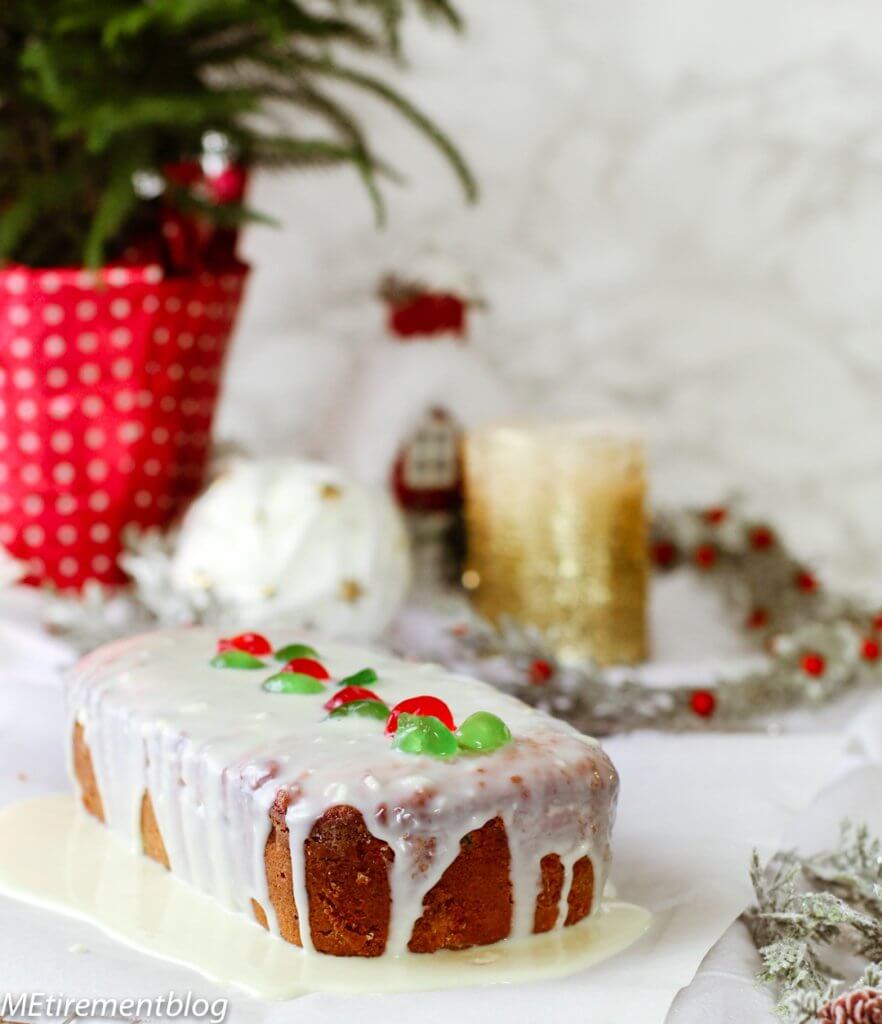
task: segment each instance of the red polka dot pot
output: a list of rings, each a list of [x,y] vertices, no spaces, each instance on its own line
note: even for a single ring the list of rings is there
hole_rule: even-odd
[[[113,585],[126,579],[117,562],[125,526],[162,526],[174,518],[201,487],[225,353],[244,285],[247,269],[235,263],[228,272],[167,276],[158,264],[106,267],[99,270],[7,268],[0,271],[0,542],[28,567],[27,582],[76,589],[91,580]]]

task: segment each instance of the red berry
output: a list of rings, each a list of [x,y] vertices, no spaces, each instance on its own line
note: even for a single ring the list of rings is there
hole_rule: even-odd
[[[697,566],[703,569],[709,569],[715,564],[717,557],[717,553],[714,547],[708,544],[698,545],[694,553],[694,559]]]
[[[755,608],[750,613],[746,621],[746,627],[750,629],[759,629],[763,628],[768,624],[769,618],[768,612],[763,608]]]
[[[812,574],[806,571],[801,571],[796,574],[795,582],[798,589],[804,593],[808,594],[815,593],[818,589],[818,581]]]
[[[294,658],[283,666],[281,672],[287,672],[304,674],[320,680],[325,680],[330,678],[329,674],[321,663],[311,658]]]
[[[705,520],[712,525],[718,525],[724,522],[728,514],[728,510],[722,506],[714,506],[706,510],[705,515]]]
[[[543,685],[550,679],[553,674],[553,669],[549,662],[543,659],[536,659],[531,663],[529,672],[530,682],[534,685]]]
[[[344,687],[340,689],[324,704],[324,708],[329,711],[333,710],[342,705],[357,700],[367,700],[382,701],[372,690],[366,688],[352,685]]]
[[[774,534],[767,526],[758,526],[753,529],[750,534],[750,543],[755,550],[764,550],[770,548],[774,543]]]
[[[709,717],[713,715],[716,707],[716,697],[712,692],[705,690],[696,690],[691,694],[690,701],[690,707],[693,713],[701,717]]]
[[[218,652],[235,649],[257,656],[264,656],[272,653],[272,647],[268,640],[260,634],[252,632],[247,632],[231,638],[225,638],[218,641]]]
[[[879,613],[873,618],[872,623],[872,628],[878,631],[882,631],[882,613]]]
[[[674,544],[670,540],[663,539],[658,541],[652,546],[651,555],[653,562],[661,568],[666,568],[671,566],[675,561],[677,554],[677,550]]]
[[[804,672],[809,675],[817,677],[823,675],[826,667],[826,662],[824,657],[816,652],[804,654],[801,664]]]
[[[869,661],[877,661],[880,655],[880,645],[878,641],[873,638],[869,637],[864,639],[861,649],[861,655],[864,660]]]
[[[385,729],[386,734],[390,735],[396,732],[399,714],[405,713],[423,716],[432,716],[438,719],[453,732],[455,728],[453,717],[449,708],[442,700],[430,695],[422,695],[403,700],[393,707],[388,718]]]

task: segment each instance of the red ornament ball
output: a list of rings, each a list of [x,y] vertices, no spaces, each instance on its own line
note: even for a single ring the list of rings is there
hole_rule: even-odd
[[[323,665],[319,662],[310,658],[294,658],[283,666],[281,672],[298,673],[307,675],[319,680],[326,680],[330,678],[329,674]]]
[[[217,174],[207,177],[206,183],[212,201],[222,205],[241,202],[244,196],[248,176],[243,168],[235,165],[229,165]]]
[[[712,545],[706,544],[702,544],[697,547],[694,553],[694,560],[697,566],[702,569],[709,569],[713,567],[717,559],[717,554],[716,550]]]
[[[795,581],[797,588],[802,592],[806,594],[811,594],[817,592],[819,585],[815,576],[807,571],[800,571],[797,575]]]
[[[218,651],[235,650],[243,651],[258,657],[272,654],[272,647],[268,640],[261,634],[253,632],[247,632],[231,638],[225,638],[218,641]]]
[[[874,662],[878,660],[882,651],[879,642],[874,638],[868,637],[863,640],[861,651],[861,656],[865,661]]]
[[[531,684],[539,686],[544,685],[553,676],[553,669],[549,662],[543,659],[535,659],[530,666],[529,675]]]
[[[775,538],[773,533],[768,527],[760,525],[754,528],[751,532],[749,537],[751,545],[755,550],[765,550],[773,546]]]
[[[385,733],[389,736],[397,731],[399,714],[406,713],[421,716],[432,716],[438,719],[452,731],[455,730],[453,716],[448,706],[440,699],[430,695],[422,695],[403,700],[393,707],[386,724]]]
[[[693,713],[700,717],[708,718],[714,714],[716,707],[716,696],[711,691],[705,690],[695,690],[690,697],[690,707]]]
[[[718,525],[722,523],[726,520],[729,511],[723,506],[714,506],[706,510],[705,515],[705,520],[712,525]]]
[[[813,652],[809,652],[804,655],[801,662],[802,670],[808,675],[816,677],[822,676],[826,668],[826,662],[824,657],[820,654]]]
[[[325,710],[331,711],[340,706],[358,700],[371,700],[383,702],[372,690],[366,688],[352,685],[344,687],[336,692],[324,705]]]

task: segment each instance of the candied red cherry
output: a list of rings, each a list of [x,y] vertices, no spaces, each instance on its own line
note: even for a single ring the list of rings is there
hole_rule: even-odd
[[[272,647],[269,642],[263,635],[253,632],[246,632],[231,638],[225,638],[218,641],[218,651],[239,650],[260,657],[272,653]]]
[[[452,714],[448,706],[438,698],[430,695],[422,695],[403,700],[393,707],[388,719],[385,731],[387,735],[395,734],[398,726],[398,718],[401,713],[405,713],[418,716],[433,716],[443,723],[447,728],[453,731],[455,726]]]
[[[320,680],[326,680],[330,678],[329,674],[323,665],[315,659],[302,657],[298,657],[291,660],[285,664],[281,670],[282,672],[297,673],[308,675]]]
[[[349,685],[339,690],[323,705],[326,710],[331,711],[344,704],[357,700],[369,700],[381,702],[381,699],[372,691],[366,688],[353,685]]]

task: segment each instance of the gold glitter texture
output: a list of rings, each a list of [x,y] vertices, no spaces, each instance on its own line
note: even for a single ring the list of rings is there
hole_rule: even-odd
[[[538,628],[562,661],[590,658],[603,665],[640,662],[647,654],[646,608],[648,575],[645,468],[645,450],[641,434],[633,425],[618,421],[567,421],[558,423],[492,425],[469,433],[465,443],[465,475],[468,564],[464,576],[478,612],[495,622],[504,616]]]

